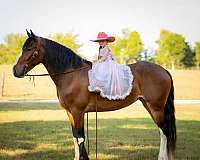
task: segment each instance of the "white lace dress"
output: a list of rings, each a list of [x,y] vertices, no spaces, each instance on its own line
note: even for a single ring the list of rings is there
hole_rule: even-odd
[[[109,99],[110,100],[125,99],[125,97],[129,95],[132,89],[133,76],[130,67],[126,65],[118,64],[114,61],[111,49],[107,46],[105,47],[100,49],[99,51],[99,55],[101,56],[106,52],[104,51],[109,49],[109,52],[106,60],[100,63],[95,64],[93,65],[91,70],[88,71],[89,83],[88,90],[92,92],[97,91],[98,93],[99,91],[101,96]]]

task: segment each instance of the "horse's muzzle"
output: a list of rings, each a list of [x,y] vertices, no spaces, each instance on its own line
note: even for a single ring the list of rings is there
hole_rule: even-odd
[[[26,66],[25,65],[18,67],[15,65],[13,67],[13,75],[18,78],[23,78],[25,76]]]

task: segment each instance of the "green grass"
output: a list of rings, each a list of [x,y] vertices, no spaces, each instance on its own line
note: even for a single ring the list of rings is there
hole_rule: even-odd
[[[0,160],[72,160],[74,156],[74,150],[70,124],[67,118],[66,112],[55,104],[6,104],[0,103]],[[139,105],[137,106],[133,106],[117,111],[113,112],[99,113],[98,128],[98,158],[104,160],[118,159],[123,160],[157,159],[160,140],[158,130],[146,110]],[[177,135],[178,135],[176,156],[176,160],[189,159],[195,160],[200,158],[200,105],[190,105],[184,106],[180,105],[176,107],[177,125]],[[95,159],[95,114],[91,113],[89,117],[90,155],[90,159]]]

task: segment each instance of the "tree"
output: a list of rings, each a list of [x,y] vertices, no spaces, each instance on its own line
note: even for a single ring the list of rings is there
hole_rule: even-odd
[[[81,46],[77,41],[77,39],[78,35],[75,35],[71,33],[67,33],[63,34],[61,33],[57,33],[53,35],[49,35],[48,37],[53,40],[71,49],[75,52],[79,51],[78,50]]]
[[[175,69],[175,65],[180,66],[181,64],[181,60],[183,59],[184,55],[185,48],[187,47],[185,43],[185,40],[183,36],[179,34],[175,33],[165,30],[161,30],[160,35],[160,37],[158,41],[155,42],[159,45],[159,47],[156,51],[156,62],[158,62],[162,64],[171,65],[171,68],[174,69]]]
[[[197,69],[199,69],[200,65],[200,42],[196,42],[195,45],[195,60]]]
[[[128,29],[123,29],[122,32],[123,35],[120,37],[116,37],[116,39],[117,39],[115,43],[111,44],[112,49],[115,56],[119,62],[120,63],[127,63],[131,61],[132,60],[138,60],[139,58],[140,53],[143,49],[143,44],[140,37],[139,33],[135,32],[137,31],[132,32]]]
[[[14,52],[20,52],[22,48],[22,46],[27,38],[27,36],[23,34],[8,34],[4,39],[5,44],[8,48]]]
[[[124,63],[125,61],[124,53],[124,49],[126,45],[126,39],[122,37],[116,37],[117,41],[116,39],[116,42],[111,44],[111,46],[114,56],[117,62],[118,61],[120,63]]]
[[[0,64],[8,63],[12,63],[12,60],[9,60],[13,58],[9,58],[9,50],[4,44],[0,44]]]
[[[193,50],[191,48],[187,42],[186,43],[186,47],[184,52],[184,56],[182,60],[183,65],[186,67],[190,67],[194,66],[195,62],[194,59],[195,61],[195,54]]]
[[[19,54],[21,50],[22,46],[24,42],[27,37],[26,35],[20,34],[8,34],[4,39],[4,43],[0,44],[0,64],[10,64],[14,62],[16,58]]]
[[[138,32],[131,32],[128,37],[125,50],[124,49],[124,54],[127,58],[126,57],[128,63],[131,59],[133,59],[138,60],[139,58],[140,53],[143,51],[144,47],[139,34]]]
[[[165,68],[169,66],[169,62],[170,63],[168,59],[168,55],[164,52],[159,51],[159,54],[158,51],[156,51],[156,53],[155,62],[164,66],[162,67],[166,67]]]

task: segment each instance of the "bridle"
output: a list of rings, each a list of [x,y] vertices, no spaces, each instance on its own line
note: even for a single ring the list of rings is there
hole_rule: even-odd
[[[38,43],[35,50],[33,52],[31,56],[28,60],[27,64],[25,64],[25,68],[26,67],[30,66],[28,64],[36,58],[39,54],[39,49],[41,45],[41,38],[39,37],[38,38],[37,37]],[[27,75],[29,74],[25,74],[24,76],[29,76]],[[35,75],[28,75],[30,76],[34,76]]]

